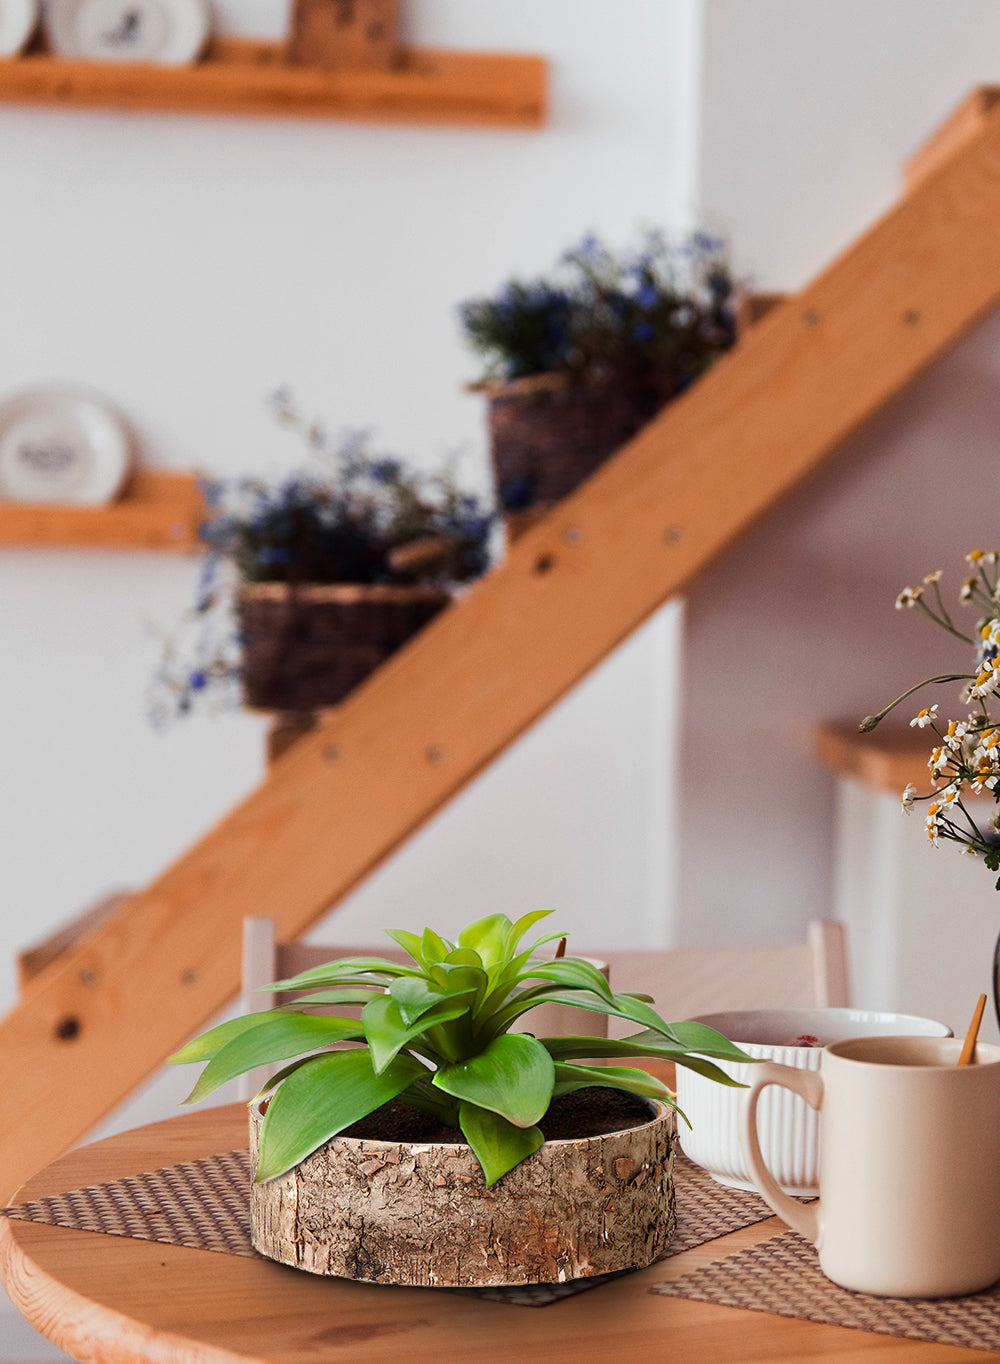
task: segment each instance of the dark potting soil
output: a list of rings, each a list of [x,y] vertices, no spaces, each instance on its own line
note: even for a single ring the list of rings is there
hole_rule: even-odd
[[[594,1086],[555,1098],[538,1126],[547,1140],[571,1139],[601,1135],[643,1125],[653,1119],[649,1102],[629,1092]],[[345,1136],[388,1141],[427,1143],[464,1143],[465,1139],[460,1130],[446,1126],[431,1116],[411,1107],[399,1099],[394,1099],[340,1133]]]

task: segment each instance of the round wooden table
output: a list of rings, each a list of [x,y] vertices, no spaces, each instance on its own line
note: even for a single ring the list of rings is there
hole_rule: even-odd
[[[437,1290],[380,1287],[318,1277],[262,1260],[0,1218],[0,1272],[12,1300],[31,1324],[63,1350],[93,1364],[383,1364],[391,1358],[411,1364],[497,1364],[498,1360],[617,1364],[669,1358],[672,1364],[714,1364],[720,1361],[887,1360],[950,1361],[983,1359],[982,1351],[932,1345],[651,1294],[649,1288],[774,1234],[783,1227],[775,1218],[578,1295],[544,1307],[515,1306]],[[238,1148],[246,1143],[245,1109],[239,1105],[187,1114],[74,1150],[29,1180],[13,1201],[26,1201]]]

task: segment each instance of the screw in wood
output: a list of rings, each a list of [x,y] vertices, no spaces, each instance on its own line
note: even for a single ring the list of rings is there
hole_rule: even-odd
[[[70,1015],[59,1020],[55,1027],[55,1035],[58,1040],[69,1041],[76,1039],[81,1033],[81,1024],[78,1018]]]
[[[534,563],[534,572],[538,574],[543,574],[547,573],[553,569],[555,565],[555,557],[550,554],[546,553],[539,556]]]
[[[79,970],[78,977],[81,983],[87,986],[91,986],[97,983],[97,972],[92,968],[84,968]]]
[[[579,545],[582,541],[583,537],[583,533],[580,527],[572,526],[566,529],[563,536],[564,541],[567,545],[574,546]]]
[[[907,309],[902,316],[903,325],[910,327],[917,326],[922,319],[922,315],[920,311],[916,309]]]
[[[807,308],[802,315],[803,324],[809,327],[814,327],[820,324],[821,318],[820,312],[814,308]]]
[[[180,978],[182,985],[190,987],[195,985],[198,981],[198,972],[192,968],[187,968],[181,972]]]
[[[676,544],[682,539],[682,531],[680,527],[676,525],[671,525],[666,528],[663,533],[663,538],[666,543],[671,545]]]
[[[426,751],[426,758],[429,763],[434,764],[440,763],[444,758],[444,751],[440,746],[434,745],[429,745]]]
[[[326,761],[333,763],[340,761],[341,753],[339,747],[333,744],[326,744],[323,749],[323,756]]]

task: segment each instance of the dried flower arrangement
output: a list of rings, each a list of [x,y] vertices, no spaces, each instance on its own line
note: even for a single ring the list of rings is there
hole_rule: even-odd
[[[638,249],[617,255],[591,234],[562,256],[552,277],[527,282],[511,280],[493,297],[473,299],[460,306],[460,316],[470,345],[486,359],[485,380],[507,380],[556,371],[582,377],[593,371],[610,371],[631,387],[648,391],[664,401],[691,384],[735,339],[733,308],[734,284],[721,240],[700,231],[673,245],[661,231],[648,231]]]
[[[424,615],[439,610],[456,584],[468,583],[488,568],[494,513],[479,497],[460,489],[451,473],[422,477],[397,458],[372,452],[369,433],[350,431],[331,437],[320,423],[304,421],[287,389],[279,389],[270,400],[277,421],[302,435],[309,451],[310,465],[276,483],[253,477],[205,482],[205,500],[212,513],[199,531],[205,546],[194,606],[165,641],[148,697],[149,717],[158,725],[201,708],[230,707],[245,699],[246,629],[240,615],[243,600],[256,584],[284,585],[281,600],[294,602],[317,585],[356,584],[384,590],[423,587]]]
[[[676,396],[685,391],[735,341],[734,284],[721,241],[699,232],[676,244],[652,230],[635,250],[617,256],[591,235],[561,258],[552,276],[528,282],[510,281],[493,297],[473,299],[460,306],[460,314],[467,341],[486,361],[485,377],[477,384],[489,397],[492,447],[499,501],[507,513],[557,502]]]

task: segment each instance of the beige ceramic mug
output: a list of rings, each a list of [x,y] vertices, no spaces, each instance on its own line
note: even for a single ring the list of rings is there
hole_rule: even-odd
[[[875,1294],[908,1297],[954,1296],[976,1292],[1000,1279],[1000,1046],[978,1043],[974,1065],[957,1067],[962,1042],[956,1038],[872,1037],[835,1043],[825,1048],[819,1073],[766,1062],[755,1068],[753,1082],[744,1099],[741,1140],[753,1181],[773,1211],[817,1247],[822,1272],[842,1287]],[[784,1194],[763,1162],[757,1132],[757,1107],[762,1090],[773,1083],[789,1088],[820,1113],[819,1201],[804,1205]]]

